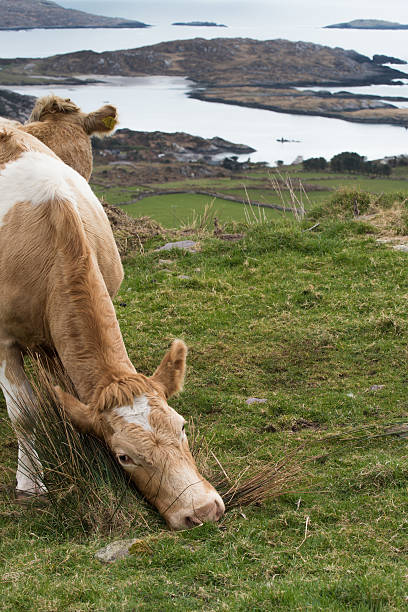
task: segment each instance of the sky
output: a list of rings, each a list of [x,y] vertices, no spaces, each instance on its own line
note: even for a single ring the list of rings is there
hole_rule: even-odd
[[[103,0],[60,0],[60,4],[68,8],[76,8],[102,14],[119,16],[150,21],[160,20],[166,18],[172,20],[184,15],[187,18],[211,19],[224,18],[228,13],[232,24],[245,18],[255,20],[267,18],[271,20],[285,21],[289,24],[296,21],[305,24],[327,24],[359,18],[371,18],[408,23],[408,0],[335,0],[270,0],[117,0],[110,2]]]

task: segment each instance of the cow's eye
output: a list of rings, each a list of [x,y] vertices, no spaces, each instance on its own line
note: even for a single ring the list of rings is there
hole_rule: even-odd
[[[185,430],[185,424],[183,424],[182,428],[182,432],[186,431]]]
[[[127,455],[123,454],[124,455],[118,455],[118,459],[121,464],[124,465],[130,465],[134,463],[132,459]]]

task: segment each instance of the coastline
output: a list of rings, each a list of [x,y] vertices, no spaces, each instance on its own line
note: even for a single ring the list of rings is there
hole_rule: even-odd
[[[29,26],[4,27],[0,26],[0,31],[20,31],[43,30],[50,30],[81,29],[79,30],[88,29],[144,29],[154,27],[153,25],[149,24],[144,24],[120,23],[122,24],[110,25],[63,25],[55,25],[49,26],[45,25]]]

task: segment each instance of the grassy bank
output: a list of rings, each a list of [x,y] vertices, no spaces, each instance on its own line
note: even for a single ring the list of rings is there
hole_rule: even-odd
[[[163,239],[145,244],[145,253],[125,263],[126,278],[115,305],[130,357],[141,372],[152,373],[171,338],[182,337],[191,349],[185,391],[171,404],[196,426],[222,464],[234,475],[249,464],[251,470],[273,457],[281,457],[303,442],[307,456],[316,441],[363,425],[382,426],[408,417],[407,386],[407,340],[408,255],[380,244],[362,223],[324,218],[314,232],[285,219],[245,228],[245,239],[233,244],[200,234],[198,253],[172,252],[164,254],[153,251]],[[8,424],[3,420],[0,462],[4,485],[0,502],[2,610],[205,610],[403,610],[407,603],[407,520],[404,512],[408,479],[407,440],[394,436],[354,442],[320,442],[318,447],[329,452],[327,457],[304,467],[304,477],[294,492],[272,502],[227,513],[222,523],[176,534],[168,532],[154,510],[144,509],[147,525],[137,522],[124,536],[147,538],[148,548],[111,566],[101,566],[92,556],[97,549],[122,533],[63,531],[50,512],[16,506],[10,497],[17,447]],[[246,404],[248,397],[266,399],[265,403]],[[5,417],[5,403],[1,400],[1,417]]]

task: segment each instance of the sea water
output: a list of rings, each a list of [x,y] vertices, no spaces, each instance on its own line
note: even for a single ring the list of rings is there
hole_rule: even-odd
[[[350,0],[339,0],[328,3],[320,0],[288,0],[284,3],[276,0],[241,0],[138,1],[118,1],[114,3],[96,0],[65,0],[60,2],[63,6],[106,15],[137,19],[155,25],[146,29],[37,30],[14,32],[0,32],[0,57],[38,57],[86,49],[98,51],[137,47],[179,38],[247,37],[261,39],[285,38],[353,49],[369,56],[379,53],[408,60],[408,31],[367,31],[323,29],[323,25],[358,18],[376,18],[408,23],[408,14],[405,1],[392,0],[385,6],[377,0],[355,2]],[[92,85],[66,88],[52,87],[55,92],[72,98],[87,110],[91,110],[108,101],[119,106],[121,126],[139,130],[182,131],[206,137],[217,136],[250,145],[258,150],[250,158],[255,161],[265,160],[273,164],[277,159],[289,162],[300,156],[307,157],[321,155],[327,158],[346,149],[374,159],[386,155],[396,155],[408,152],[408,132],[402,127],[357,124],[334,119],[284,114],[199,101],[186,97],[192,85],[187,80],[165,77],[143,77],[134,79],[111,79],[104,85]],[[361,88],[329,88],[330,92],[345,89],[355,92],[408,97],[408,83],[401,86],[373,86]],[[171,26],[172,21],[213,20],[230,26],[225,28]],[[41,95],[50,92],[50,87],[12,88],[17,92]],[[279,143],[280,138],[298,142]],[[404,66],[394,66],[404,71]],[[403,102],[395,105],[405,106]]]

